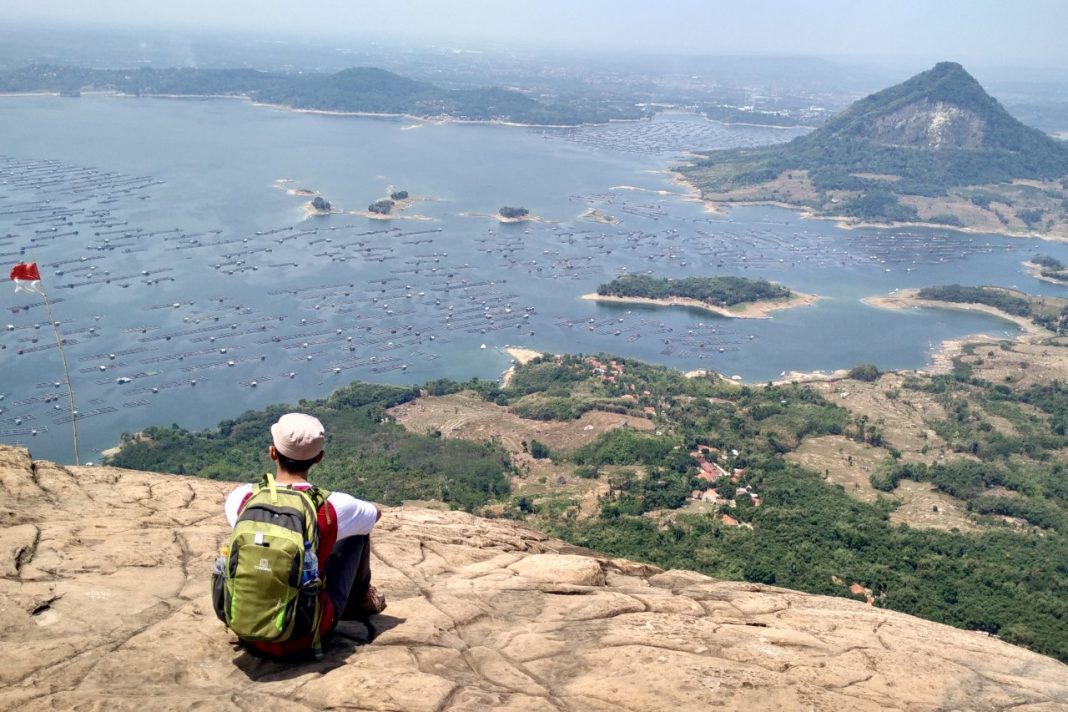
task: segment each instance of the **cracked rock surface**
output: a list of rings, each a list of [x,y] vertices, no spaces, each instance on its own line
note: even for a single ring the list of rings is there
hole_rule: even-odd
[[[1068,710],[1068,666],[998,640],[843,599],[815,596],[772,587],[718,581],[692,572],[667,570],[592,554],[512,523],[481,519],[461,513],[402,508],[387,510],[373,535],[373,578],[390,605],[371,625],[343,621],[321,662],[280,664],[247,655],[212,613],[207,584],[215,551],[229,536],[221,505],[232,484],[107,468],[65,467],[30,459],[27,450],[0,446],[0,705],[0,709],[161,710],[523,710],[627,711],[733,709],[966,710]]]

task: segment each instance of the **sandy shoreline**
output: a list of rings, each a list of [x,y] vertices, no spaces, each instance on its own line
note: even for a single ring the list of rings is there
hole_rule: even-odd
[[[523,347],[515,346],[504,347],[505,352],[514,359],[514,361],[521,365],[527,363],[536,358],[543,356],[543,352]],[[514,365],[508,368],[502,375],[501,380],[502,387],[507,387],[515,373],[516,369]]]
[[[579,219],[597,223],[615,225],[620,223],[619,219],[606,213],[596,208],[589,208],[579,216]]]
[[[671,182],[684,190],[688,200],[702,204],[705,212],[718,215],[726,214],[726,209],[722,206],[717,204],[713,201],[704,200],[700,190],[697,186],[685,178],[680,172],[672,170]]]
[[[522,217],[508,218],[497,214],[469,212],[461,214],[465,217],[488,218],[494,219],[503,224],[515,224],[527,222],[545,222],[545,220],[539,216],[532,214],[528,214]]]
[[[308,202],[302,208],[305,217],[322,217],[334,214],[340,214],[344,212],[339,209],[331,207],[329,210],[322,210],[316,209],[312,203]]]
[[[515,346],[505,347],[504,351],[513,358],[520,364],[525,364],[536,358],[543,356],[543,352],[523,347]]]
[[[847,369],[838,369],[830,372],[826,372],[819,370],[809,372],[793,371],[788,371],[780,375],[779,378],[772,381],[773,385],[783,385],[793,383],[837,381],[846,378],[849,372]]]
[[[851,218],[843,216],[825,216],[809,212],[803,212],[802,217],[808,219],[816,219],[835,220],[838,228],[846,230],[859,229],[898,229],[914,227],[947,230],[970,234],[995,234],[1007,237],[1026,239],[1037,239],[1054,242],[1068,242],[1068,235],[1048,234],[1014,231],[1003,229],[960,227],[950,226],[938,223],[920,222],[904,222],[878,223],[856,222]],[[792,208],[798,209],[796,205]]]
[[[681,306],[701,309],[722,316],[730,318],[764,319],[771,318],[771,312],[811,305],[823,298],[818,295],[795,293],[793,297],[783,300],[753,302],[745,303],[731,307],[723,307],[694,299],[679,297],[664,299],[603,295],[593,293],[582,295],[582,299],[596,301],[629,304],[645,304],[657,306]]]
[[[573,128],[591,124],[533,124],[500,120],[484,120],[462,119],[446,116],[422,116],[403,113],[371,112],[358,112],[334,110],[297,108],[285,105],[257,102],[247,97],[238,97],[247,101],[254,106],[301,113],[335,116],[350,116],[374,118],[401,118],[430,125],[455,123],[460,124],[476,124],[495,125],[528,128]],[[219,98],[232,98],[222,94]],[[411,130],[411,125],[405,129]]]
[[[674,170],[659,170],[650,172],[661,174],[672,174],[670,181],[682,189],[682,193],[663,189],[652,189],[629,185],[612,186],[609,190],[618,191],[625,191],[645,193],[663,197],[674,196],[685,200],[702,204],[705,212],[713,214],[724,214],[726,211],[712,201],[703,200],[699,189]]]
[[[393,201],[394,205],[389,213],[379,213],[368,210],[358,210],[348,211],[348,214],[374,220],[402,220],[425,221],[434,221],[432,217],[424,215],[408,215],[403,213],[416,202],[436,200],[429,196],[410,196],[410,197]],[[378,200],[393,200],[389,195]]]

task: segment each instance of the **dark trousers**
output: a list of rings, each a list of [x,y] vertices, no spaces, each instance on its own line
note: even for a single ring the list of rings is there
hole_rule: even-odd
[[[370,586],[371,579],[370,560],[371,547],[369,535],[347,537],[337,541],[323,568],[323,573],[326,584],[325,591],[332,601],[335,612],[335,620],[331,628],[340,620],[346,618],[345,611],[350,601],[357,606],[362,602]]]

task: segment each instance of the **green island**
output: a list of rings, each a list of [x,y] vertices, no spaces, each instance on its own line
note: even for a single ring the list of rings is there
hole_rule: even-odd
[[[791,298],[795,294],[786,287],[763,280],[756,280],[732,276],[718,277],[695,277],[678,279],[658,278],[646,275],[624,275],[598,287],[597,294],[608,296],[635,297],[655,299],[668,299],[674,297],[681,297],[726,307],[744,303]]]
[[[1014,234],[1068,235],[1068,145],[1017,121],[958,63],[943,62],[911,79],[860,100],[812,132],[781,145],[702,152],[695,161],[678,169],[682,176],[699,189],[703,198],[716,203],[768,202],[797,207],[817,216],[833,217],[852,223],[919,223]]]
[[[520,220],[527,217],[529,214],[529,210],[524,207],[503,206],[498,211],[498,215],[502,218],[512,220]]]
[[[820,594],[859,598],[872,604],[999,637],[1068,662],[1068,481],[1062,454],[1068,446],[1068,346],[1050,331],[1037,338],[971,342],[939,373],[886,373],[867,363],[832,381],[742,386],[713,373],[687,377],[675,370],[605,354],[543,355],[517,365],[507,385],[476,379],[463,383],[439,380],[415,389],[355,383],[322,400],[298,404],[327,424],[329,455],[318,475],[323,485],[392,504],[408,499],[436,500],[486,516],[514,518],[579,545],[669,568],[690,568],[724,579],[777,585]],[[268,425],[291,406],[278,405],[193,433],[171,425],[129,437],[109,465],[251,481],[268,466],[263,437]],[[477,436],[458,429],[458,413],[490,424]]]
[[[364,215],[368,217],[385,218],[394,216],[396,210],[397,214],[411,206],[412,198],[407,190],[396,189],[391,187],[388,197],[384,197],[376,200],[369,204],[365,212],[355,212],[354,214]]]
[[[596,292],[582,297],[589,300],[673,306],[677,305],[702,309],[724,316],[746,318],[767,318],[771,311],[811,304],[818,300],[817,296],[795,293],[786,287],[763,280],[756,280],[732,276],[720,277],[696,277],[676,279],[627,274],[599,286]]]
[[[374,67],[349,68],[332,74],[280,74],[247,69],[164,68],[102,69],[46,64],[36,64],[0,72],[0,92],[8,93],[45,91],[73,97],[84,91],[105,91],[137,96],[232,96],[248,98],[252,101],[298,109],[350,113],[401,114],[411,116],[483,121],[495,120],[538,125],[572,125],[621,119],[638,119],[648,112],[622,102],[589,102],[580,97],[565,97],[540,102],[518,91],[496,87],[445,89]]]

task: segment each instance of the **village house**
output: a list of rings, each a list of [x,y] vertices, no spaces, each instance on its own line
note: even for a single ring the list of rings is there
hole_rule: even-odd
[[[728,501],[723,497],[714,489],[709,489],[701,494],[701,500],[716,505],[720,505],[724,504]]]
[[[592,375],[601,377],[602,382],[617,383],[617,377],[624,373],[624,367],[613,360],[606,365],[595,357],[591,356],[586,358],[585,363],[590,366]],[[630,384],[629,386],[631,390],[635,390],[634,385]]]
[[[716,462],[710,462],[707,458],[708,454],[714,457],[718,454],[718,450],[704,445],[700,445],[694,450],[690,451],[690,455],[697,463],[699,470],[696,476],[709,482],[713,482],[722,477],[729,477],[728,472]]]

